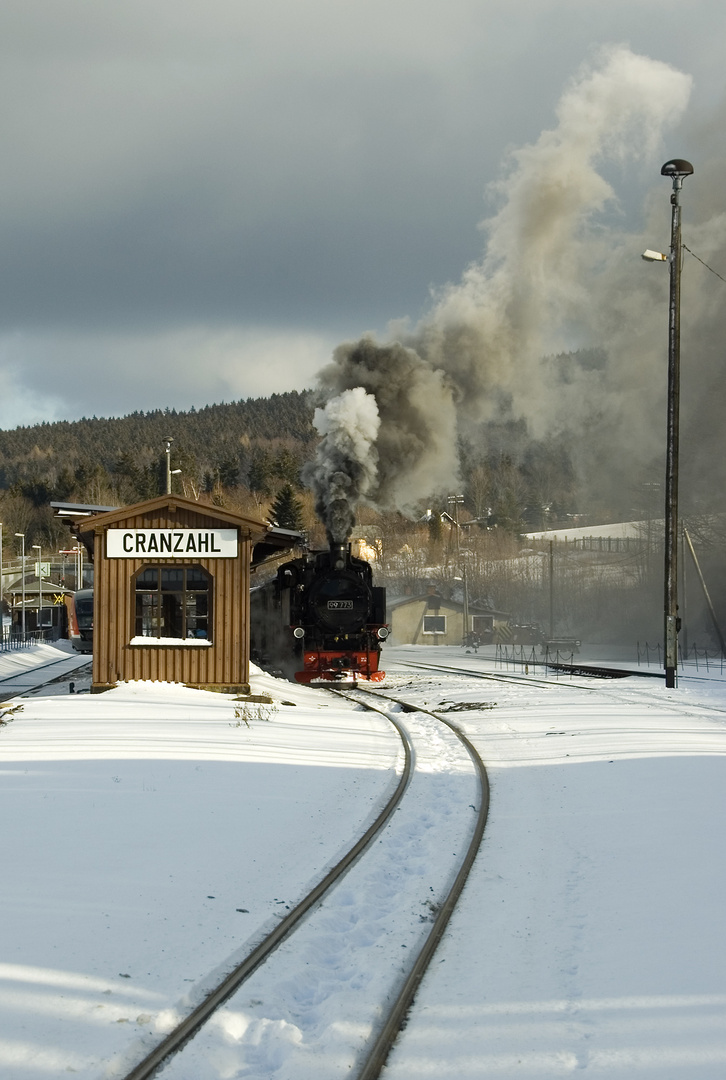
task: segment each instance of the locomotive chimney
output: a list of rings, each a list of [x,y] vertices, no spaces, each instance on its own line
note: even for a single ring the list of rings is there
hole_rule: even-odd
[[[345,542],[330,542],[330,564],[333,569],[344,569],[347,564],[347,560],[349,545]]]

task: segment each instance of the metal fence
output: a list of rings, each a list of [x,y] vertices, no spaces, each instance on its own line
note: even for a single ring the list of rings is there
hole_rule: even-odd
[[[558,542],[566,550],[576,550],[604,553],[638,553],[646,550],[654,544],[656,539],[654,534],[652,541],[648,536],[632,537],[611,537],[595,536],[568,538]]]
[[[527,674],[552,665],[560,665],[566,667],[575,663],[574,653],[552,649],[547,646],[542,646],[539,656],[534,646],[521,646],[500,644],[496,646],[495,658],[496,666],[505,670],[515,670]],[[679,646],[679,669],[689,668],[710,673],[724,673],[725,658],[720,652],[701,648],[695,644],[685,650]],[[650,644],[637,642],[637,665],[641,666],[663,668],[663,647],[661,643]]]
[[[25,637],[13,627],[3,627],[0,636],[0,652],[6,652],[29,648],[38,643],[44,640],[49,640],[49,630],[39,630],[26,632]]]
[[[724,669],[724,655],[719,651],[709,651],[708,649],[700,648],[695,644],[685,650],[679,645],[679,667],[693,667],[696,671],[717,672],[723,675]],[[663,667],[663,646],[659,642],[654,645],[638,642],[637,649],[638,665]]]
[[[541,646],[539,657],[535,646],[524,646],[497,644],[495,655],[495,663],[497,667],[506,670],[518,670],[525,674],[546,668],[550,665],[571,665],[574,661],[574,652],[563,653],[558,649],[551,649],[547,646]],[[560,672],[556,670],[556,677],[560,676]]]

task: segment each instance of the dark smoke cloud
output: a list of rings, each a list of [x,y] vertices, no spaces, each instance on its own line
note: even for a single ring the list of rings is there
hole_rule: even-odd
[[[411,512],[419,500],[450,483],[457,470],[456,448],[451,436],[457,425],[452,389],[443,372],[435,370],[414,351],[399,344],[379,346],[370,337],[353,344],[343,344],[335,350],[333,362],[320,375],[320,383],[329,399],[326,408],[315,413],[315,424],[323,437],[315,459],[303,477],[316,494],[316,505],[330,535],[342,543],[353,525],[356,505],[362,497],[379,506]]]
[[[320,374],[321,385],[331,394],[361,386],[375,400],[380,421],[376,444],[378,463],[376,479],[369,492],[371,499],[383,506],[410,509],[429,492],[449,483],[456,472],[456,451],[450,439],[456,423],[453,388],[443,372],[434,368],[412,349],[399,344],[379,346],[369,337],[356,343],[342,345],[335,351],[333,363]]]
[[[371,450],[377,451],[376,476],[365,494],[372,502],[409,512],[422,498],[457,484],[457,434],[504,415],[524,419],[533,439],[569,431],[578,447],[582,471],[606,472],[615,488],[638,461],[650,461],[662,445],[661,372],[663,362],[667,274],[656,278],[639,257],[644,248],[665,244],[667,232],[659,221],[669,193],[659,190],[652,201],[642,236],[618,230],[617,198],[602,169],[653,161],[661,153],[663,132],[685,110],[691,87],[690,78],[665,64],[634,54],[623,46],[602,51],[594,67],[583,68],[563,94],[557,110],[557,127],[542,133],[537,142],[513,152],[506,177],[493,188],[501,208],[482,225],[487,239],[486,256],[468,268],[459,283],[442,289],[422,323],[394,344],[377,345],[371,338],[339,348],[319,379],[329,401],[357,387],[375,399],[381,426]],[[606,363],[557,366],[551,358],[568,350],[600,348]],[[721,214],[701,228],[706,253],[723,244],[726,222]]]

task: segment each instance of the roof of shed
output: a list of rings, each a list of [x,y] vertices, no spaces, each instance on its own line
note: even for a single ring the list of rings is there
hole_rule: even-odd
[[[462,601],[449,598],[433,593],[423,593],[413,596],[408,596],[388,601],[387,606],[388,610],[392,611],[406,605],[437,599],[440,607],[445,607],[458,612],[463,611],[464,605]],[[469,615],[490,615],[502,619],[510,619],[510,614],[487,607],[477,600],[471,600],[468,605]]]
[[[152,514],[160,510],[168,509],[171,513],[180,509],[234,525],[244,524],[262,535],[267,532],[269,527],[266,522],[230,511],[220,507],[200,502],[173,494],[165,494],[141,502],[97,513],[90,517],[81,516],[83,532],[112,526],[131,517]]]
[[[213,505],[202,503],[177,495],[164,494],[132,505],[113,508],[92,507],[75,504],[75,514],[73,504],[64,504],[65,510],[64,515],[71,525],[72,534],[82,541],[89,551],[93,553],[93,538],[96,530],[110,528],[131,517],[152,514],[167,509],[171,511],[184,510],[232,526],[241,527],[249,531],[253,544],[253,566],[258,564],[275,552],[292,548],[304,539],[300,533],[271,526],[266,522]]]

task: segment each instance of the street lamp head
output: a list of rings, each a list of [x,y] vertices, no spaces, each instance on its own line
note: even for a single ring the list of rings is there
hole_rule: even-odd
[[[681,179],[692,174],[694,169],[691,163],[683,159],[672,159],[664,164],[661,169],[661,175]]]
[[[18,533],[15,533],[15,536],[24,538],[25,536],[25,534],[20,532],[16,532]]]

